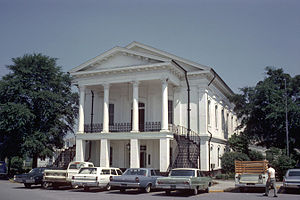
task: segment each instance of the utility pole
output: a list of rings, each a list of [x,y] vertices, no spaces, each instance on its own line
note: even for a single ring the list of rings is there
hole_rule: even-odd
[[[287,155],[289,158],[289,139],[288,124],[288,118],[287,103],[287,91],[286,82],[286,78],[284,78],[285,84],[285,110],[286,126],[286,141]]]

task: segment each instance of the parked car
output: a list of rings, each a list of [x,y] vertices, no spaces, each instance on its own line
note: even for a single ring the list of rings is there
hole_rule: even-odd
[[[110,184],[111,186],[115,186],[119,188],[121,192],[125,192],[126,189],[138,189],[147,193],[151,191],[152,188],[155,188],[155,183],[157,178],[161,176],[159,172],[154,169],[150,168],[130,168],[126,170],[122,176],[117,176],[111,177]]]
[[[59,169],[61,170],[55,169],[53,169],[45,170],[43,180],[43,188],[46,189],[50,186],[51,186],[56,189],[60,187],[58,186],[71,186],[71,182],[73,175],[77,174],[82,167],[94,167],[94,164],[90,162],[81,162],[73,161],[75,162],[70,162],[67,169],[65,170]]]
[[[4,161],[0,161],[0,177],[2,178],[6,178],[7,176],[7,170],[6,163]]]
[[[283,180],[283,187],[287,190],[292,188],[296,188],[300,189],[300,169],[289,169],[286,173]]]
[[[122,171],[118,168],[113,168],[93,167],[85,167],[80,169],[79,173],[73,176],[72,179],[72,184],[73,188],[83,187],[85,191],[88,191],[91,187],[95,187],[106,188],[104,189],[109,190],[111,189],[111,185],[109,184],[110,180],[110,177],[118,176],[122,175]]]
[[[211,186],[211,181],[212,181],[210,177],[205,177],[201,172],[199,169],[189,168],[178,168],[171,170],[168,177],[162,177],[157,179],[156,182],[156,188],[164,190],[168,195],[173,191],[178,190],[182,190],[191,191],[194,195],[198,194],[199,189],[200,190],[204,190],[206,192],[210,191],[209,190],[209,186]]]
[[[14,176],[14,181],[20,183],[24,183],[24,185],[26,188],[30,188],[33,185],[43,184],[43,176],[44,170],[47,168],[41,167],[37,168],[32,169],[29,173],[28,173],[17,175]]]

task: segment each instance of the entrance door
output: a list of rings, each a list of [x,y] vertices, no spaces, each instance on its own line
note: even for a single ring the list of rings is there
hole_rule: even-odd
[[[145,112],[144,108],[140,109],[139,110],[139,131],[143,132],[145,127],[145,115],[144,117]]]
[[[143,132],[145,129],[145,104],[140,102],[139,103],[139,131]],[[131,125],[132,123],[132,115],[133,111],[131,108]]]
[[[143,168],[148,167],[146,165],[147,161],[146,146],[140,146],[140,167]]]

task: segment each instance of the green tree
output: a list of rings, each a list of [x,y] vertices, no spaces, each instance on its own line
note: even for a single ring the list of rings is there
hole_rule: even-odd
[[[248,155],[249,153],[249,141],[246,135],[242,134],[238,135],[235,133],[228,139],[228,144],[230,148],[234,151],[244,153]]]
[[[74,122],[78,112],[78,94],[71,91],[71,78],[69,74],[62,72],[60,67],[57,66],[56,59],[40,54],[32,54],[21,57],[13,58],[13,64],[7,67],[12,71],[8,75],[4,76],[0,83],[0,132],[4,140],[2,147],[12,150],[6,154],[11,157],[15,155],[18,156],[20,152],[32,158],[33,162],[32,167],[36,167],[38,157],[43,158],[52,155],[54,147],[61,148],[63,145],[63,138],[69,132],[73,132]],[[13,145],[10,141],[14,141]]]
[[[285,101],[287,96],[287,105],[288,113],[290,145],[292,149],[300,143],[300,136],[298,133],[300,126],[300,75],[292,77],[288,74],[284,73],[282,69],[276,69],[268,67],[266,69],[266,76],[263,81],[258,82],[255,87],[245,87],[241,89],[241,94],[234,95],[231,99],[235,105],[235,111],[241,120],[241,124],[239,128],[243,128],[243,133],[248,136],[251,142],[268,148],[274,146],[282,149],[286,147],[285,114]],[[285,79],[286,81],[287,90],[285,90]]]

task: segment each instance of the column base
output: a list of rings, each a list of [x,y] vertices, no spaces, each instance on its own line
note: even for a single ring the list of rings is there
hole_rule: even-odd
[[[130,131],[130,133],[139,133],[141,131],[137,130],[134,130]]]
[[[161,129],[160,132],[170,132],[170,130],[168,129]]]
[[[101,131],[101,133],[109,133],[109,131]]]

